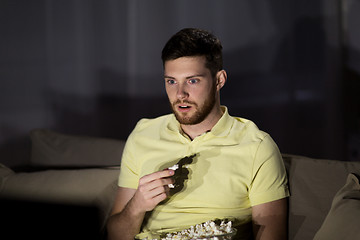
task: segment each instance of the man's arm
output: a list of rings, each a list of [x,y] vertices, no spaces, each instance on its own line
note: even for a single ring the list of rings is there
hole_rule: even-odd
[[[287,198],[282,199],[266,203],[253,206],[252,211],[254,238],[257,240],[287,240],[287,221],[288,217]]]
[[[146,175],[140,179],[138,189],[134,189],[119,187],[115,199],[113,208],[107,223],[108,239],[111,240],[133,240],[136,234],[138,234],[146,212],[154,209],[159,203],[167,198],[169,192],[167,185],[174,182],[170,177],[174,174],[174,170],[165,170]]]

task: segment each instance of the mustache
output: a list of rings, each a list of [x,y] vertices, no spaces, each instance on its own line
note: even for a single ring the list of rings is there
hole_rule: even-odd
[[[196,106],[198,105],[194,102],[188,101],[184,100],[186,101],[176,100],[178,101],[173,102],[173,105],[182,104],[188,104]]]

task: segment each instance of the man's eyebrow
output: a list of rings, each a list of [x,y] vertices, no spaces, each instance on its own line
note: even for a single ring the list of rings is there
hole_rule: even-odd
[[[185,78],[188,79],[199,77],[203,77],[206,75],[202,74],[195,74],[197,75],[192,75]]]
[[[199,77],[203,77],[206,75],[202,74],[194,74],[196,75],[187,76],[186,79],[189,79]],[[176,78],[171,76],[165,75],[164,74],[164,78],[167,78],[174,79]]]
[[[167,75],[164,75],[164,78],[176,79],[175,78]]]

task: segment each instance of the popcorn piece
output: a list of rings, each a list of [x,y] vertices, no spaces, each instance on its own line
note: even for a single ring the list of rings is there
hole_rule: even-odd
[[[178,169],[179,167],[179,165],[177,164],[174,165],[168,168],[169,169],[174,170],[174,171]]]

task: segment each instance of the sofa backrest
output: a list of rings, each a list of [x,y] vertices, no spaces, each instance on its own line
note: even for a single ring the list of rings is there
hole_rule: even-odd
[[[125,144],[124,140],[83,136],[64,134],[46,129],[35,129],[30,132],[31,144],[31,151],[30,166],[41,167],[90,167],[119,166],[121,159],[123,149]]]
[[[310,158],[302,156],[283,154],[284,161],[287,171],[291,195],[289,199],[289,240],[303,240],[312,239],[321,226],[330,209],[334,197],[337,192],[345,183],[349,173],[360,173],[360,162],[350,162]]]

